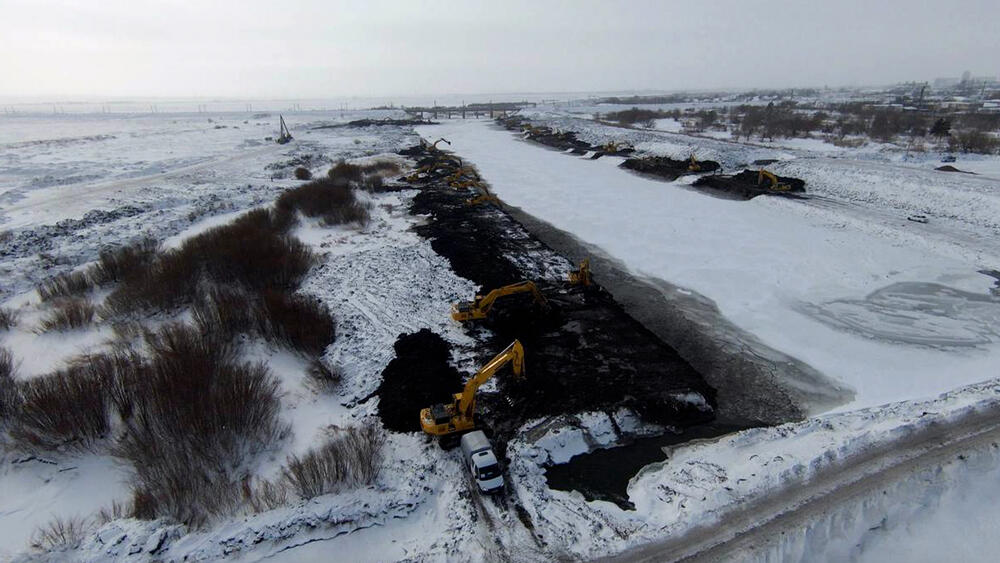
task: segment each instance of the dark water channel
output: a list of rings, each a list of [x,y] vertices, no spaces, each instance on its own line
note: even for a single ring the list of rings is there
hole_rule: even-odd
[[[627,487],[630,480],[646,465],[666,460],[667,456],[662,448],[699,439],[714,438],[759,425],[755,424],[716,420],[710,423],[690,427],[679,433],[672,432],[656,436],[638,438],[626,445],[598,450],[575,456],[565,463],[549,467],[546,472],[548,486],[553,489],[567,491],[573,490],[581,492],[588,501],[601,500],[612,502],[627,511],[635,508],[628,499]]]

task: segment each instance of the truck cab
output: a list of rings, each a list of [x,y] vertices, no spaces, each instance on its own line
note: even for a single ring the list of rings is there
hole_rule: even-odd
[[[488,439],[482,431],[474,431],[463,435],[460,442],[464,460],[481,492],[490,494],[502,491],[504,483],[499,464]]]

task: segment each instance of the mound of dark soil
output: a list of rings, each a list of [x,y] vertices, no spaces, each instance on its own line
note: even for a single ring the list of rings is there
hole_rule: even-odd
[[[953,166],[949,165],[946,165],[938,167],[934,169],[938,171],[963,173],[968,174],[974,174],[976,173],[960,170]]]
[[[700,170],[693,172],[689,170],[690,161],[686,160],[678,160],[661,156],[651,156],[640,158],[630,158],[622,163],[621,167],[635,171],[643,174],[647,174],[672,181],[683,175],[713,172],[720,168],[719,162],[707,160],[698,162]]]
[[[779,182],[791,186],[791,190],[781,191],[768,190],[765,184],[758,184],[759,171],[747,169],[733,176],[721,175],[701,176],[692,185],[722,194],[749,200],[760,195],[771,195],[788,196],[805,192],[805,181],[797,178],[778,176]]]
[[[524,344],[527,376],[518,381],[505,371],[497,377],[500,394],[479,392],[480,423],[494,429],[498,454],[502,455],[506,442],[525,421],[545,415],[631,407],[649,421],[681,428],[713,419],[714,391],[678,353],[624,312],[611,296],[596,286],[585,289],[540,283],[555,262],[563,260],[501,209],[490,206],[466,206],[464,196],[449,188],[431,183],[415,197],[410,211],[430,215],[430,220],[415,231],[431,240],[435,251],[449,260],[454,271],[488,290],[527,279],[538,282],[551,307],[542,309],[521,298],[506,298],[497,302],[486,324],[495,335],[482,349],[481,365],[517,338]]]
[[[387,366],[382,374],[382,382],[376,392],[379,398],[379,415],[386,429],[398,431],[420,431],[419,410],[448,400],[452,394],[461,391],[463,384],[462,377],[456,369],[450,365],[450,345],[439,336],[425,328],[418,332],[400,335],[394,345],[396,356]]]

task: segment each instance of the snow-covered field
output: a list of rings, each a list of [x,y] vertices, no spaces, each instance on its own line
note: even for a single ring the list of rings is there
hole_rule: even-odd
[[[546,487],[544,467],[593,448],[613,445],[624,434],[648,433],[629,413],[583,413],[569,420],[527,420],[522,438],[510,444],[511,503],[519,503],[535,528],[528,530],[513,509],[471,495],[456,453],[445,453],[421,436],[388,433],[385,469],[375,485],[257,514],[247,512],[194,534],[160,521],[114,520],[87,537],[80,551],[51,558],[69,561],[219,560],[286,561],[357,560],[544,560],[607,555],[685,532],[723,516],[743,503],[780,493],[785,482],[831,469],[861,452],[888,447],[909,433],[958,420],[970,411],[995,408],[996,383],[1000,357],[1000,300],[992,291],[996,280],[978,271],[1000,269],[1000,193],[989,177],[942,173],[861,153],[833,159],[822,147],[763,147],[678,135],[675,123],[661,123],[661,131],[618,130],[556,111],[541,110],[550,123],[581,131],[586,140],[626,139],[654,153],[717,159],[730,169],[758,158],[780,157],[776,172],[805,178],[816,197],[805,202],[764,198],[746,202],[713,198],[690,189],[690,177],[668,184],[625,173],[616,158],[580,159],[530,144],[485,122],[455,120],[419,129],[426,137],[447,137],[454,151],[477,168],[503,200],[602,249],[639,275],[654,277],[705,295],[733,322],[772,347],[806,362],[854,391],[854,401],[802,422],[674,448],[669,461],[646,468],[629,486],[636,512]],[[336,159],[385,155],[417,140],[406,128],[310,129],[314,125],[389,114],[385,112],[304,112],[285,115],[297,139],[283,147],[263,139],[275,134],[277,114],[21,115],[0,120],[0,232],[0,300],[20,313],[19,326],[0,334],[0,344],[13,350],[23,379],[51,372],[73,356],[102,349],[113,335],[110,327],[53,334],[34,330],[46,310],[33,289],[40,280],[91,263],[103,247],[152,236],[169,247],[255,207],[268,205],[291,185],[289,161],[311,157],[306,166],[321,174]],[[249,340],[242,350],[247,358],[265,361],[282,383],[282,418],[293,427],[290,437],[255,461],[257,477],[275,477],[288,454],[302,454],[332,426],[355,425],[373,417],[377,399],[370,399],[398,334],[429,327],[453,344],[456,365],[474,370],[474,341],[447,317],[449,304],[476,291],[409,228],[421,220],[406,213],[411,192],[370,195],[372,221],[366,228],[325,228],[306,221],[293,233],[322,257],[300,289],[325,301],[337,321],[337,340],[323,355],[344,377],[334,393],[318,392],[306,383],[307,360],[280,347]],[[87,516],[128,496],[128,469],[100,448],[90,454],[27,455],[0,447],[0,562],[22,553],[34,530],[56,516]],[[983,507],[974,498],[991,490],[982,480],[997,475],[997,456],[977,455],[974,462],[942,467],[936,493],[913,497],[913,482],[892,489],[893,496],[840,529],[818,517],[810,530],[834,530],[775,547],[777,554],[817,554],[811,547],[849,558],[944,552],[913,549],[917,538],[944,523],[952,512]],[[864,527],[878,514],[891,516],[876,532]],[[932,217],[927,225],[905,220],[916,211]]]

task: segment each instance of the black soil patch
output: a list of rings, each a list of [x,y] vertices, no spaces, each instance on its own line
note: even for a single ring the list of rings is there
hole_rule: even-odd
[[[718,170],[721,166],[718,162],[709,160],[698,161],[699,171],[689,171],[690,161],[686,160],[678,160],[662,156],[653,156],[640,158],[629,158],[620,165],[621,167],[641,173],[670,181],[675,180],[682,175],[708,173]]]
[[[462,377],[456,369],[450,365],[450,345],[439,336],[426,328],[415,333],[400,335],[394,346],[396,357],[387,366],[382,374],[382,382],[376,393],[379,397],[379,415],[386,429],[398,431],[420,431],[419,411],[434,404],[447,402],[452,394],[462,391]]]
[[[464,194],[431,182],[415,197],[410,211],[431,216],[427,222],[415,230],[430,240],[435,251],[449,260],[455,273],[481,285],[486,290],[528,279],[538,282],[550,305],[547,310],[519,305],[519,300],[498,301],[487,324],[496,336],[485,345],[480,363],[484,363],[517,337],[525,347],[527,377],[518,382],[505,373],[498,375],[500,393],[479,393],[480,421],[492,427],[500,454],[517,427],[529,420],[541,416],[616,408],[622,406],[634,408],[645,420],[681,428],[708,421],[714,417],[715,392],[679,354],[623,311],[609,294],[596,285],[586,289],[569,287],[564,283],[540,283],[542,279],[555,279],[554,264],[564,269],[566,262],[500,209],[489,205],[466,206]]]
[[[669,432],[662,435],[638,438],[625,445],[612,448],[596,450],[592,452],[575,456],[569,462],[549,467],[546,472],[547,483],[551,489],[568,491],[573,490],[581,492],[587,501],[600,500],[612,502],[625,510],[634,510],[634,506],[628,499],[627,487],[630,480],[645,466],[668,459],[663,448],[696,439],[713,438],[755,426],[749,423],[715,421],[710,423],[690,427],[677,432]]]
[[[344,123],[316,126],[312,129],[354,128],[374,126],[403,126],[428,125],[435,125],[439,123],[421,119],[388,119],[368,119],[356,120]]]
[[[691,185],[721,195],[749,200],[760,195],[774,195],[788,197],[801,197],[797,194],[805,193],[805,181],[797,178],[778,176],[779,183],[791,186],[790,190],[780,191],[768,190],[766,184],[758,184],[758,178],[759,172],[747,169],[735,175],[713,175],[700,177]]]
[[[960,170],[953,166],[949,165],[943,165],[934,169],[938,171],[949,172],[954,172],[968,174],[974,174],[976,173]]]

